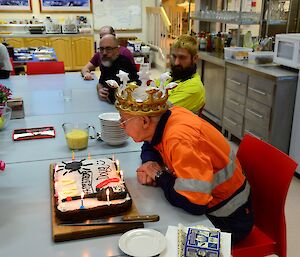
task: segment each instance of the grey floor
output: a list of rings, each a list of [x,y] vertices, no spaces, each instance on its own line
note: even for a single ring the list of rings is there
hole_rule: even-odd
[[[299,238],[300,228],[300,200],[299,202],[300,196],[300,179],[294,177],[291,183],[288,194],[285,208],[286,210],[287,235],[287,257],[300,257],[300,242]],[[162,72],[162,71],[155,69],[151,69],[150,73],[152,79],[158,79]],[[237,143],[230,142],[235,152],[238,147]],[[95,74],[99,77],[99,71]],[[275,254],[270,256],[276,256]]]

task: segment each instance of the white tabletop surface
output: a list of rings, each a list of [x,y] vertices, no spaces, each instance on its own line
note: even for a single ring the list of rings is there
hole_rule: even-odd
[[[12,88],[14,96],[22,96],[25,103],[25,119],[12,120],[6,128],[0,132],[0,159],[7,163],[5,171],[0,173],[0,257],[13,257],[17,256],[28,257],[38,256],[53,257],[84,257],[115,256],[121,254],[118,244],[120,234],[99,237],[60,243],[53,243],[51,233],[49,164],[64,160],[70,160],[71,152],[67,146],[61,125],[65,122],[84,122],[94,126],[98,132],[101,126],[97,115],[103,112],[115,111],[114,106],[99,100],[96,94],[95,86],[97,81],[83,81],[78,72],[70,74],[25,76],[13,76],[7,80],[0,80],[1,83]],[[122,146],[110,146],[103,142],[91,139],[86,150],[74,152],[76,159],[86,158],[89,152],[93,159],[101,157],[109,157],[114,154],[124,172],[125,181],[140,214],[160,214],[160,221],[155,223],[145,223],[145,227],[155,229],[163,233],[167,231],[168,224],[176,226],[180,223],[187,225],[200,224],[211,226],[209,220],[204,216],[191,215],[180,209],[170,205],[165,198],[161,189],[141,185],[137,183],[135,171],[140,164],[140,150],[141,144],[136,144],[130,139]],[[56,137],[51,139],[41,139],[13,142],[12,137],[12,131],[17,128],[29,128],[41,126],[54,126],[56,130]],[[71,102],[63,102],[62,90],[66,87],[71,87],[73,91],[73,98]]]
[[[118,247],[118,241],[121,234],[72,241],[60,243],[53,243],[51,236],[51,230],[49,174],[49,164],[58,160],[48,161],[40,161],[9,164],[4,172],[0,174],[0,257],[21,256],[23,257],[42,256],[86,257],[113,256],[121,253]],[[203,216],[191,215],[180,209],[170,205],[165,198],[161,189],[138,184],[135,173],[136,169],[140,164],[139,152],[128,153],[116,154],[116,158],[120,161],[121,168],[124,172],[125,181],[133,199],[138,209],[141,214],[156,214],[160,215],[160,221],[153,223],[145,223],[145,227],[155,229],[164,234],[167,230],[168,225],[172,225],[176,226],[180,223],[188,225],[195,224],[211,225],[207,218]],[[101,156],[92,156],[96,158]]]

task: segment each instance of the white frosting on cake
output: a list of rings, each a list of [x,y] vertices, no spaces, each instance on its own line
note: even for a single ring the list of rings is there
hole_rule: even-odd
[[[124,192],[126,188],[122,180],[117,172],[113,161],[107,158],[95,160],[75,160],[62,162],[55,165],[54,178],[54,193],[58,200],[57,209],[63,212],[80,209],[82,202],[85,209],[93,208],[98,206],[122,204],[130,199],[129,195],[124,199],[104,201],[98,201],[96,197],[97,189],[96,190],[97,185],[106,190],[108,187],[115,192]],[[81,201],[81,197],[82,191],[84,194],[83,201]],[[89,197],[93,196],[93,198]]]

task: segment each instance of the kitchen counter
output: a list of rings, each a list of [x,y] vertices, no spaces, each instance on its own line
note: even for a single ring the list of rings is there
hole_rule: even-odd
[[[18,33],[4,34],[0,34],[0,37],[3,38],[37,38],[46,37],[44,38],[53,37],[76,37],[89,36],[93,36],[93,34],[91,33],[86,33],[68,34],[44,34],[46,33],[38,34],[31,34],[28,32],[24,33]]]

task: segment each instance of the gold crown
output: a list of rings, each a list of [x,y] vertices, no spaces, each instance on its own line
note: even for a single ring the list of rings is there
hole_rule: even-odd
[[[168,91],[176,87],[177,83],[172,82],[165,86],[161,83],[160,87],[157,87],[154,82],[151,82],[149,86],[145,85],[139,86],[134,81],[129,83],[124,86],[120,86],[114,81],[110,80],[105,82],[113,88],[117,88],[115,95],[116,97],[115,105],[118,110],[132,114],[139,115],[154,116],[159,115],[165,112],[170,106],[168,102]]]

